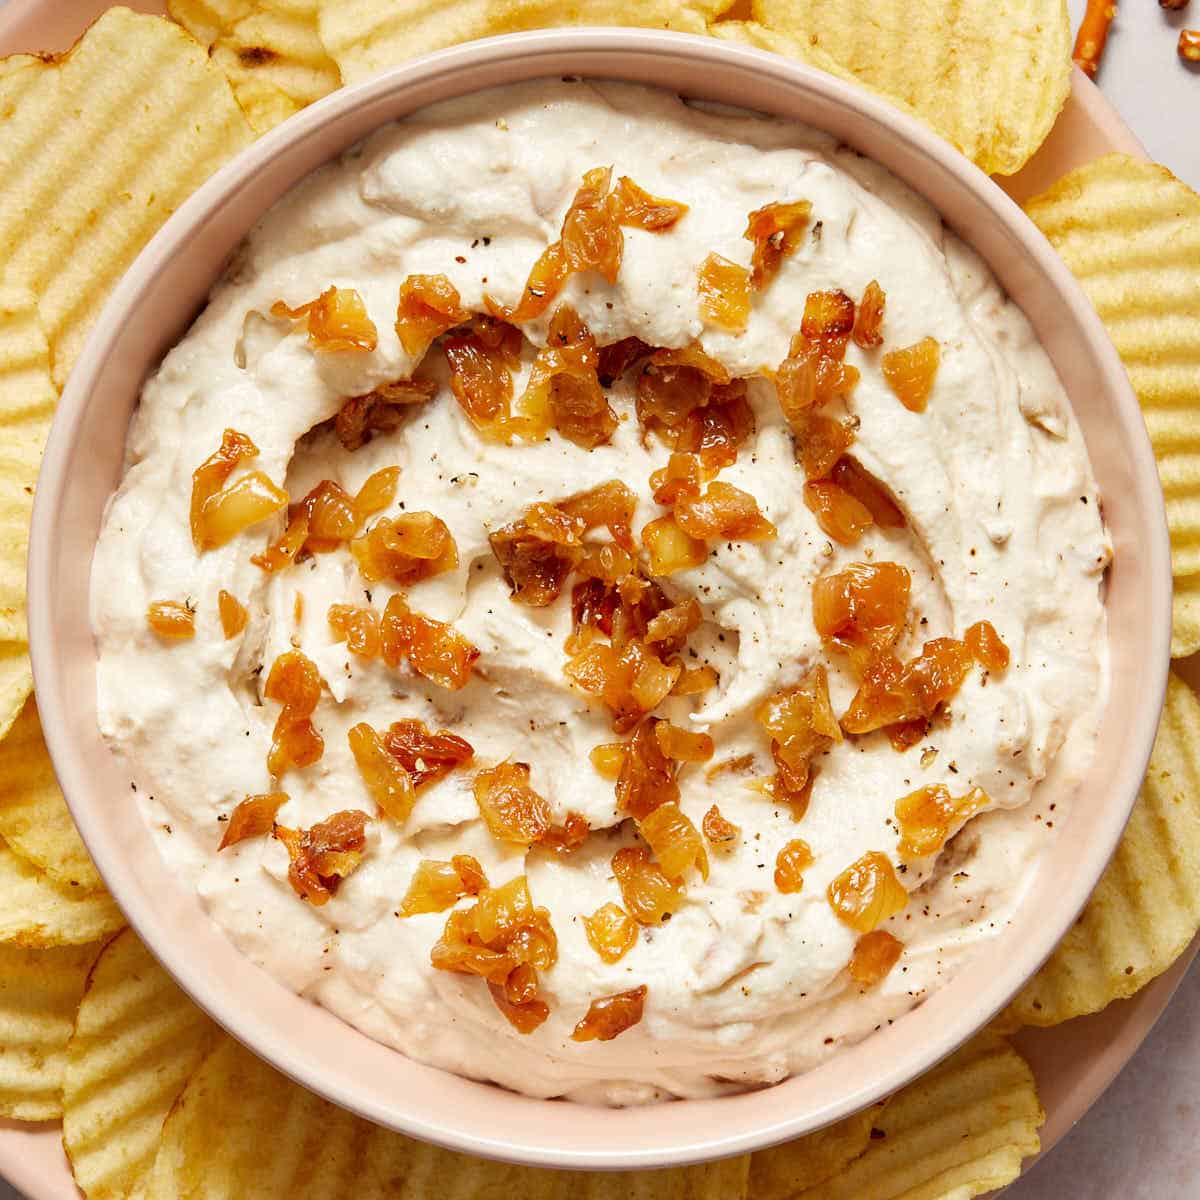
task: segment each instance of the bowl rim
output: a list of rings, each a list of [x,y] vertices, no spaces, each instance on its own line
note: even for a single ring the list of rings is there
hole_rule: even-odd
[[[808,1132],[855,1112],[926,1072],[981,1029],[1047,958],[1089,898],[1122,834],[1148,761],[1169,667],[1171,576],[1165,514],[1144,532],[1146,572],[1163,599],[1158,621],[1148,619],[1145,637],[1152,708],[1135,714],[1137,751],[1121,762],[1103,835],[1090,848],[1090,865],[1054,920],[1048,920],[1019,978],[1008,977],[971,1021],[948,1029],[942,1039],[896,1067],[882,1069],[871,1086],[848,1093],[822,1110],[819,1119],[781,1119],[713,1139],[680,1139],[668,1146],[606,1152],[496,1141],[474,1130],[379,1106],[315,1071],[285,1038],[274,1038],[266,1023],[233,1007],[220,981],[207,976],[172,936],[169,923],[134,896],[130,873],[98,851],[100,822],[64,711],[64,685],[51,618],[57,519],[71,482],[69,466],[78,449],[79,425],[98,377],[102,375],[125,317],[152,279],[165,272],[206,218],[276,159],[342,119],[347,113],[439,80],[462,80],[446,97],[482,90],[469,79],[475,68],[502,63],[538,64],[512,80],[562,75],[564,58],[601,55],[614,61],[613,71],[583,71],[590,78],[625,79],[620,62],[684,58],[716,71],[732,66],[829,99],[867,123],[882,127],[969,191],[1028,253],[1070,310],[1096,368],[1126,397],[1117,414],[1139,478],[1157,470],[1136,400],[1101,322],[1069,270],[1017,205],[992,181],[935,132],[872,92],[781,56],[708,37],[657,30],[602,28],[527,31],[466,43],[411,61],[331,94],[247,147],[196,191],[161,228],[117,284],[68,379],[49,435],[35,498],[28,562],[29,632],[33,670],[47,747],[74,819],[110,890],[135,930],[187,994],[238,1040],[303,1086],[375,1122],[454,1150],[536,1166],[587,1169],[625,1169],[676,1166],[752,1151]],[[247,232],[266,210],[258,209],[245,225]]]

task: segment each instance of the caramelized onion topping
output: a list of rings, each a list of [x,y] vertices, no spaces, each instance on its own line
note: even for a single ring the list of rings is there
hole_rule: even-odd
[[[870,850],[830,882],[827,895],[834,912],[841,921],[859,933],[870,933],[885,921],[901,911],[907,903],[908,895],[891,861],[881,852]]]
[[[791,202],[778,202],[769,204],[750,213],[744,237],[753,243],[751,280],[755,292],[765,289],[777,273],[784,259],[793,254],[801,243],[811,215],[811,203],[802,200]]]
[[[642,1020],[647,987],[642,985],[633,989],[592,1001],[586,1014],[575,1027],[571,1036],[574,1041],[612,1040]]]
[[[313,725],[311,719],[321,695],[322,680],[315,664],[300,651],[292,650],[280,655],[275,661],[268,675],[264,690],[265,697],[282,705],[277,718],[267,764],[272,777],[278,779],[291,767],[304,768],[316,762],[323,756],[324,741]]]
[[[345,289],[331,286],[316,299],[295,308],[288,307],[283,301],[277,301],[272,305],[271,314],[278,318],[307,322],[309,346],[314,350],[322,353],[347,351],[370,352],[375,350],[377,345],[377,330],[367,313],[362,297],[355,289]]]
[[[157,636],[165,640],[184,640],[193,638],[195,634],[195,611],[183,603],[172,601],[157,601],[150,604],[147,611],[147,621],[150,628]]]
[[[299,896],[315,906],[322,906],[336,893],[342,880],[352,874],[360,864],[365,848],[365,827],[369,817],[358,809],[339,812],[306,830],[295,830],[275,824],[272,835],[285,846],[290,860],[288,881]]]
[[[276,792],[271,794],[249,795],[235,807],[227,820],[218,852],[247,839],[268,835],[272,831],[278,811],[290,799],[286,793]]]

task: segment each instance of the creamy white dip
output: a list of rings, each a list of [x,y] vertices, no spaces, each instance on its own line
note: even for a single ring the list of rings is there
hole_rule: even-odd
[[[1084,443],[1046,354],[982,263],[915,196],[880,168],[796,124],[685,106],[674,95],[626,86],[551,81],[499,90],[429,109],[376,135],[296,188],[257,226],[194,326],[147,384],[129,435],[127,469],[96,550],[92,591],[101,728],[123,757],[163,856],[250,959],[374,1037],[428,1063],[529,1093],[617,1103],[709,1095],[798,1073],[921,1002],[1008,922],[1091,754],[1107,684],[1102,578],[1110,553]],[[690,211],[668,234],[626,229],[624,263],[613,287],[593,273],[572,278],[563,292],[602,344],[633,334],[658,347],[699,340],[737,376],[775,367],[785,357],[809,290],[838,287],[857,298],[873,277],[886,291],[885,349],[936,337],[942,361],[926,413],[906,411],[882,380],[879,351],[847,351],[862,377],[848,404],[860,422],[854,452],[904,506],[907,529],[869,531],[853,549],[832,545],[800,498],[804,478],[770,383],[750,386],[758,429],[722,477],[751,493],[780,532],[772,542],[716,544],[708,563],[670,581],[702,601],[707,624],[691,641],[722,673],[718,690],[667,706],[675,722],[713,735],[717,760],[754,753],[759,776],[773,770],[755,707],[823,658],[839,713],[855,690],[843,661],[823,653],[811,614],[811,581],[853,560],[895,560],[913,572],[913,622],[900,651],[988,619],[1012,650],[1012,666],[989,679],[976,669],[922,744],[901,755],[881,733],[847,740],[821,759],[809,811],[800,824],[735,774],[681,773],[682,806],[696,824],[714,802],[743,832],[733,854],[714,854],[708,883],[692,877],[683,909],[609,966],[587,944],[581,918],[620,896],[609,865],[615,849],[635,840],[587,752],[614,737],[607,709],[570,688],[562,672],[570,593],[541,611],[513,604],[487,542],[487,531],[519,517],[527,505],[619,477],[641,496],[636,529],[659,514],[647,481],[669,452],[639,439],[629,379],[609,393],[622,422],[612,444],[587,452],[554,434],[534,446],[482,442],[446,388],[399,429],[350,454],[321,425],[345,400],[413,370],[393,331],[399,283],[410,273],[446,273],[472,309],[485,293],[515,303],[533,260],[554,237],[584,170],[609,163],[653,193],[688,203]],[[427,509],[446,520],[459,546],[460,569],[407,589],[412,607],[453,623],[483,651],[472,683],[459,693],[348,654],[325,620],[331,603],[365,604],[364,582],[344,548],[269,577],[249,560],[281,527],[267,522],[202,555],[188,533],[191,476],[231,426],[250,436],[262,452],[254,464],[297,499],[325,477],[354,491],[373,470],[401,466],[395,512]],[[376,812],[346,744],[349,726],[415,716],[467,738],[477,761],[424,792],[407,824],[371,821],[365,860],[326,907],[310,907],[288,885],[285,847],[268,836],[216,853],[227,815],[248,794],[272,790],[265,763],[278,706],[261,698],[265,666],[297,644],[318,666],[328,688],[314,718],[327,748],[316,766],[286,774],[280,823],[303,828],[347,807]],[[559,936],[559,962],[541,978],[551,1017],[529,1037],[510,1027],[479,978],[433,970],[428,956],[446,915],[396,916],[419,859],[473,853],[496,884],[523,872]],[[896,798],[928,783],[984,788],[997,806],[902,878],[919,895],[886,926],[906,944],[901,961],[880,986],[864,992],[845,971],[856,939],[826,902],[828,881],[869,849],[897,858]],[[747,213],[769,202],[809,199],[812,233],[762,296],[743,335],[705,329],[698,315],[697,268],[711,251],[748,265]],[[470,787],[474,770],[510,756],[526,763],[557,818],[578,809],[598,832],[570,858],[498,844],[484,828]],[[332,284],[359,290],[381,335],[375,353],[313,354],[301,329],[267,318],[274,300],[301,305]],[[610,1043],[569,1039],[592,999],[642,984],[649,988],[643,1021]],[[195,640],[164,644],[146,625],[150,601],[187,598],[197,607]],[[800,894],[780,895],[771,881],[778,849],[800,836],[816,855]],[[226,641],[216,610],[219,589],[234,593],[252,614],[245,635]],[[379,610],[392,589],[366,584]],[[534,344],[545,340],[543,321],[525,327]]]

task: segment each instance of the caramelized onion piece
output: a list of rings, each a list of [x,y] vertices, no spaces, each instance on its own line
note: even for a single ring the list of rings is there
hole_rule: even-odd
[[[626,847],[617,851],[612,860],[612,868],[622,894],[624,908],[640,925],[659,925],[682,905],[685,895],[682,884],[672,880],[651,859],[648,851],[640,847]]]
[[[377,330],[367,313],[362,297],[356,289],[345,289],[331,286],[316,299],[296,308],[291,308],[282,301],[275,302],[271,309],[272,316],[298,321],[307,320],[309,346],[317,352],[359,351],[364,352],[375,351],[377,344]]]
[[[396,518],[381,518],[368,530],[351,541],[350,548],[364,579],[370,583],[388,579],[405,586],[458,568],[459,560],[455,540],[444,521],[428,512],[404,513]]]
[[[870,510],[860,501],[839,485],[827,480],[809,480],[804,486],[803,496],[806,505],[814,515],[820,528],[830,537],[841,544],[852,545],[858,541],[864,531],[874,523]]]
[[[761,512],[754,497],[733,485],[722,481],[715,481],[709,485],[705,493],[699,497],[683,497],[675,505],[675,519],[685,534],[698,540],[714,538],[756,542],[772,539],[777,536],[777,529]]]
[[[830,882],[827,893],[829,902],[836,916],[844,923],[859,933],[870,933],[885,921],[901,911],[907,903],[908,895],[891,861],[881,852],[870,850]]]
[[[636,337],[628,337],[600,348],[598,358],[598,376],[603,387],[608,387],[636,363],[654,354],[654,349]]]
[[[707,323],[730,332],[739,333],[746,329],[751,309],[751,274],[748,269],[716,253],[710,253],[701,265],[698,276],[701,319]]]
[[[642,530],[642,541],[648,555],[650,572],[656,576],[668,576],[684,570],[703,565],[710,554],[706,540],[690,536],[671,515],[650,521]]]
[[[705,837],[713,848],[719,850],[729,850],[739,838],[741,831],[739,827],[723,817],[717,805],[713,804],[702,819],[701,829]]]
[[[573,1040],[581,1042],[595,1040],[610,1041],[641,1021],[648,988],[644,984],[632,989],[592,1001],[586,1014],[575,1027],[571,1035]]]
[[[579,548],[536,535],[525,521],[518,521],[495,530],[489,536],[489,544],[502,570],[514,601],[533,607],[544,607],[552,603],[561,593],[580,555]]]
[[[280,655],[273,664],[265,685],[264,694],[267,699],[280,703],[282,707],[275,724],[272,744],[268,757],[268,768],[273,778],[280,778],[289,767],[307,767],[318,761],[323,755],[324,743],[310,719],[320,699],[322,682],[317,666],[299,650],[291,650]]]
[[[571,272],[562,240],[550,244],[541,254],[532,268],[518,304],[512,308],[506,308],[485,296],[485,303],[493,316],[501,320],[518,324],[533,320],[543,315],[556,297],[569,276]]]
[[[545,838],[552,826],[549,803],[530,786],[530,769],[528,764],[505,761],[493,768],[480,770],[473,783],[473,791],[482,816],[492,836],[499,840],[529,847]]]
[[[381,653],[380,615],[372,608],[338,604],[330,605],[327,617],[336,642],[345,642],[349,651],[357,656],[369,659],[377,659]]]
[[[832,469],[832,481],[864,506],[870,514],[875,524],[883,528],[903,528],[906,523],[904,514],[881,483],[854,459],[849,457],[841,457]]]
[[[699,496],[706,480],[706,471],[699,455],[685,452],[672,452],[666,466],[651,473],[650,481],[653,497],[658,504],[670,507],[682,498]]]
[[[193,638],[195,634],[195,611],[186,604],[173,601],[157,601],[150,604],[147,611],[147,621],[150,628],[157,636],[165,640],[184,640]]]
[[[871,987],[882,981],[890,972],[903,953],[904,944],[885,930],[876,930],[862,936],[857,940],[848,969],[851,979],[865,987]]]
[[[855,306],[853,300],[842,290],[811,291],[807,296],[801,326],[801,333],[809,342],[825,347],[827,353],[834,357],[841,358],[855,322]]]
[[[879,346],[883,340],[881,331],[886,301],[886,294],[876,280],[871,280],[866,286],[855,317],[851,337],[860,348],[867,349]]]
[[[1005,670],[1010,663],[1010,651],[989,621],[979,621],[970,626],[965,632],[963,640],[977,662],[987,670],[997,672]]]
[[[642,821],[656,808],[667,803],[679,803],[680,793],[676,779],[677,767],[674,761],[667,756],[657,735],[658,718],[647,718],[640,723],[625,748],[625,755],[618,778],[616,796],[619,811]]]
[[[348,741],[357,766],[371,796],[383,813],[398,823],[406,822],[416,801],[414,784],[407,770],[389,751],[384,740],[376,730],[367,723],[358,723],[348,731]]]
[[[402,346],[410,357],[418,359],[438,335],[466,321],[470,314],[463,309],[458,291],[445,274],[429,275],[409,275],[400,285],[395,329]]]
[[[446,730],[431,732],[422,720],[407,718],[393,723],[382,737],[388,751],[408,773],[418,791],[442,778],[457,768],[469,763],[473,757],[473,747],[464,739]]]
[[[678,349],[663,349],[655,352],[638,378],[636,402],[638,419],[644,429],[658,434],[673,446],[684,423],[693,411],[708,404],[712,396],[714,387],[729,385],[732,379],[724,366],[705,352],[696,341]]]
[[[469,682],[474,664],[481,652],[450,624],[412,611],[402,596],[395,594],[388,600],[381,623],[381,647],[384,661],[394,669],[404,657],[417,673],[441,687],[459,691]]]
[[[778,853],[774,873],[774,880],[777,890],[785,895],[801,892],[803,885],[803,873],[815,860],[809,845],[801,839],[796,839],[787,843]]]
[[[920,654],[905,665],[889,654],[880,657],[865,669],[860,686],[841,722],[843,728],[850,733],[861,734],[902,722],[932,719],[940,706],[955,695],[970,670],[972,656],[965,644],[951,638],[937,638],[925,643]]]
[[[446,340],[443,347],[450,370],[450,385],[455,398],[476,429],[506,442],[509,437],[508,427],[514,391],[511,368],[503,352],[486,344],[476,333]]]
[[[196,548],[203,550],[215,548],[224,545],[246,529],[267,519],[286,507],[288,503],[287,493],[280,489],[262,472],[253,470],[211,496],[205,504],[199,521],[200,539]]]
[[[674,801],[657,806],[639,823],[638,828],[664,873],[672,879],[679,879],[693,866],[706,881],[709,874],[709,863],[702,839],[694,824]]]
[[[771,203],[750,213],[744,237],[753,243],[751,280],[754,291],[761,291],[771,282],[784,259],[794,253],[801,243],[811,215],[811,204],[807,201]]]
[[[574,685],[598,698],[614,712],[614,728],[623,731],[633,726],[643,714],[650,712],[670,693],[682,671],[681,665],[665,663],[636,637],[618,649],[611,645],[595,644],[587,646],[569,660],[563,671]]]
[[[911,411],[919,413],[925,411],[934,384],[940,361],[940,344],[930,336],[913,345],[886,353],[882,360],[882,371],[885,379],[891,389],[904,406]]]
[[[221,589],[218,595],[218,609],[224,635],[227,640],[236,636],[244,630],[248,622],[248,613],[245,607],[227,590]]]
[[[503,986],[488,982],[489,991],[498,1009],[518,1032],[525,1035],[532,1034],[549,1016],[549,1007],[537,997],[537,985],[536,970],[526,964],[519,964],[509,975]],[[517,1002],[512,999],[513,993],[532,997]]]
[[[267,835],[272,831],[278,811],[290,799],[286,793],[277,792],[267,794],[249,795],[237,805],[229,816],[218,851],[223,850],[244,840]]]
[[[706,471],[713,474],[737,461],[739,447],[753,434],[755,427],[753,412],[747,398],[746,380],[738,379],[726,384],[713,386],[707,404],[690,412],[677,430],[674,443],[677,450],[697,453]]]
[[[307,830],[294,830],[275,824],[272,835],[286,847],[290,862],[288,874],[289,882],[299,896],[315,906],[322,906],[336,893],[342,880],[358,869],[365,847],[365,826],[369,818],[359,810],[340,811]]]
[[[990,804],[990,799],[982,789],[976,787],[959,797],[952,797],[946,785],[936,784],[920,788],[896,801],[895,811],[900,837],[898,851],[902,860],[909,861],[938,853],[956,829],[960,827]]]
[[[708,761],[714,753],[714,743],[712,737],[704,733],[694,733],[680,728],[664,720],[659,720],[654,728],[656,739],[666,756],[680,762],[699,763]]]
[[[613,201],[618,221],[622,225],[639,228],[649,232],[663,232],[672,228],[689,210],[686,204],[654,196],[642,188],[627,176],[621,176],[613,193]]]
[[[565,438],[587,450],[610,441],[619,423],[601,387],[597,372],[599,357],[594,338],[574,309],[564,304],[555,311],[549,326],[547,344],[535,361],[522,403],[526,411],[548,411],[552,425]]]
[[[854,429],[850,423],[818,413],[808,413],[802,421],[799,430],[795,432],[797,457],[809,480],[821,480],[833,471],[839,461],[855,440]]]
[[[471,909],[450,911],[442,936],[431,950],[431,964],[437,969],[480,976],[486,980],[497,1007],[520,1033],[530,1033],[548,1017],[549,1008],[538,997],[538,971],[550,969],[557,960],[557,939],[545,909],[533,905],[525,876],[520,876],[499,887],[483,887]]]
[[[830,703],[826,670],[822,664],[816,664],[799,684],[776,692],[760,706],[755,717],[771,738],[771,750],[778,772],[772,783],[772,794],[781,800],[793,800],[806,806],[811,779],[811,764],[814,758],[842,739],[842,733]]]
[[[616,742],[597,745],[589,753],[589,758],[596,772],[604,779],[615,783],[619,777],[626,757],[626,748],[624,743]]]
[[[436,395],[437,385],[431,380],[407,379],[384,384],[368,393],[349,398],[343,403],[335,419],[335,432],[341,445],[348,451],[355,451],[371,439],[375,433],[390,433],[399,428],[404,412],[416,405],[428,402]]]
[[[852,563],[842,572],[816,580],[813,585],[813,615],[817,631],[834,648],[849,655],[860,676],[870,664],[894,646],[903,632],[907,619],[912,578],[906,567],[892,562],[870,563]]]
[[[563,222],[561,240],[568,268],[573,274],[595,269],[612,285],[616,282],[623,255],[624,241],[618,220],[618,208],[610,199],[611,168],[594,168],[586,172]]]
[[[442,912],[452,907],[461,897],[475,895],[488,886],[486,877],[478,861],[470,855],[456,855],[449,861],[422,859],[418,864],[397,914],[404,918],[425,913]]]
[[[210,549],[210,532],[203,513],[207,504],[224,486],[235,469],[259,453],[257,447],[247,436],[232,428],[226,428],[219,448],[194,471],[190,509],[190,526],[194,544],[198,550]]]
[[[716,687],[719,683],[719,675],[711,666],[703,665],[697,668],[684,668],[670,694],[677,696],[686,696],[700,694]]]
[[[582,917],[587,941],[603,961],[609,964],[617,962],[636,944],[639,933],[638,924],[622,909],[614,903],[608,901],[591,915]]]

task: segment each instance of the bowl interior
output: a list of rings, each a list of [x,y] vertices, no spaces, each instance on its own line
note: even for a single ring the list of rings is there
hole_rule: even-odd
[[[1170,574],[1162,501],[1149,444],[1123,370],[1094,313],[1053,251],[1000,189],[931,133],[869,94],[772,56],[715,41],[648,30],[543,31],[459,46],[329,98],[257,143],[185,204],[118,287],[72,376],[51,433],[37,499],[30,556],[30,623],[38,694],[48,743],[74,816],[108,884],[141,936],[196,1000],[237,1037],[304,1084],[380,1123],[471,1153],[545,1165],[588,1167],[660,1166],[726,1155],[783,1140],[837,1119],[896,1089],[956,1047],[1002,1007],[1062,937],[1088,896],[1120,834],[1145,768],[1165,684],[1170,617]],[[499,84],[563,73],[643,82],[792,119],[825,130],[888,168],[934,204],[953,228],[979,251],[1027,314],[1055,364],[1085,433],[1117,553],[1107,589],[1113,688],[1094,764],[1063,836],[1055,836],[1015,921],[950,984],[891,1027],[814,1070],[770,1089],[719,1100],[668,1103],[649,1109],[611,1110],[529,1099],[413,1063],[289,992],[243,958],[166,870],[129,795],[128,779],[99,736],[95,716],[95,654],[87,603],[91,557],[105,504],[119,481],[126,427],[143,380],[200,309],[227,256],[266,208],[310,171],[384,123],[432,102]]]

